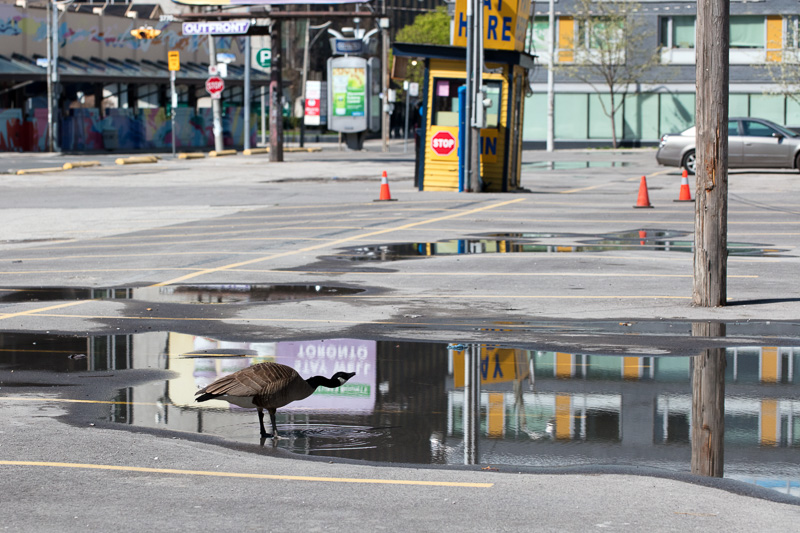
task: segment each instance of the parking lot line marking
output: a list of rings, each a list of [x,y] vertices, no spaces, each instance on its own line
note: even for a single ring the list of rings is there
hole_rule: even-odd
[[[433,218],[413,222],[399,226],[377,230],[311,246],[305,248],[291,250],[245,261],[216,267],[193,273],[155,284],[150,286],[155,287],[165,286],[181,282],[207,274],[223,271],[283,257],[314,251],[326,247],[336,246],[352,241],[403,230],[415,227],[451,219],[458,218],[520,202],[526,198],[518,198],[516,199],[493,203],[465,211],[461,211]]]
[[[34,402],[57,403],[74,403],[97,404],[126,405],[143,405],[152,406],[165,405],[153,402],[136,402],[114,401],[91,400],[73,399],[51,398],[23,397],[1,396],[0,401],[27,401]]]
[[[0,320],[15,318],[22,316],[27,316],[58,309],[80,305],[93,300],[78,300],[46,307],[42,308],[30,309],[30,310],[0,315]]]
[[[256,479],[269,480],[323,482],[330,483],[374,484],[391,485],[472,488],[492,488],[495,483],[460,482],[388,479],[372,478],[343,478],[246,473],[158,468],[82,463],[49,462],[41,461],[24,461],[0,460],[0,465],[11,466],[30,466],[85,469],[113,471],[181,475]]]

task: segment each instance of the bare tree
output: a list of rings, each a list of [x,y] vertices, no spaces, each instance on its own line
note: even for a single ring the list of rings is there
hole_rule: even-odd
[[[796,103],[800,104],[800,45],[800,29],[797,24],[798,20],[794,19],[787,29],[783,42],[768,42],[767,62],[764,68],[776,87],[768,92],[772,94],[779,94],[791,99]]]
[[[613,148],[618,144],[615,126],[615,116],[622,106],[628,92],[660,63],[660,47],[652,47],[655,35],[641,15],[641,9],[639,3],[623,0],[578,0],[575,9],[576,36],[573,61],[570,65],[562,64],[557,67],[557,71],[588,84],[599,95],[609,94],[609,102],[599,99],[604,113],[610,118]]]

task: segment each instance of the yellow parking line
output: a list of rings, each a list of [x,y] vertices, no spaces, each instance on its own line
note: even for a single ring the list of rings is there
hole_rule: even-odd
[[[153,402],[136,402],[114,401],[90,400],[73,399],[51,398],[23,397],[19,397],[1,396],[0,401],[21,401],[53,403],[73,403],[96,404],[127,405],[143,405],[152,406],[165,405]]]
[[[165,286],[185,281],[203,275],[232,269],[274,259],[310,252],[326,247],[332,247],[357,240],[403,230],[414,227],[433,223],[454,218],[458,218],[520,202],[525,200],[524,197],[512,200],[499,202],[465,211],[461,211],[447,215],[415,222],[396,227],[378,230],[311,246],[270,255],[242,262],[220,266],[189,274],[152,285],[154,287]]]
[[[74,301],[41,308],[32,309],[15,313],[11,313],[0,315],[0,320],[5,319],[31,315],[53,310],[80,305],[92,300],[77,300],[79,301]]]
[[[132,472],[200,476],[295,481],[340,483],[399,485],[474,488],[492,488],[495,483],[480,483],[385,479],[320,477],[245,473],[157,468],[79,463],[46,462],[40,461],[18,461],[0,460],[0,465],[13,466],[34,466],[64,468],[70,468]]]

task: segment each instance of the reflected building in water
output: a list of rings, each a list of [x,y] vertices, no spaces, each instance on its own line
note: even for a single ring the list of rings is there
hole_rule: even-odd
[[[592,464],[648,466],[688,472],[691,454],[692,358],[669,356],[617,356],[526,350],[499,346],[340,339],[290,342],[238,343],[176,333],[161,332],[131,335],[83,337],[0,333],[0,369],[77,372],[152,368],[172,371],[171,378],[120,389],[114,398],[94,398],[120,402],[107,408],[108,421],[177,431],[206,433],[247,443],[258,442],[253,413],[218,402],[194,403],[194,391],[220,376],[261,361],[276,361],[295,367],[305,377],[342,370],[358,372],[356,378],[332,395],[315,395],[277,411],[282,437],[277,445],[293,452],[387,462],[423,464],[462,464],[465,459],[465,442],[475,447],[476,463],[498,465],[557,466]],[[800,496],[800,397],[795,367],[800,361],[800,347],[750,347],[726,349],[725,474]],[[480,380],[474,443],[464,435],[466,351],[475,353]]]

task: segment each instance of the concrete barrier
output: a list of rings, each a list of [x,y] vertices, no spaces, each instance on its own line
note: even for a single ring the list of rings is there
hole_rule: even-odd
[[[99,166],[102,164],[98,161],[80,161],[76,162],[71,162],[63,164],[63,170],[69,170],[75,168],[81,168]]]
[[[205,154],[201,152],[194,152],[190,153],[180,153],[178,156],[179,159],[198,159],[205,158]]]
[[[247,156],[251,155],[264,154],[269,153],[269,149],[268,147],[266,148],[255,148],[247,149],[243,151],[243,155],[247,155]]]
[[[65,169],[62,167],[47,167],[43,168],[23,169],[16,171],[16,175],[22,175],[36,173],[43,173],[63,171]]]
[[[157,163],[159,159],[155,156],[134,156],[126,158],[119,158],[114,161],[118,165],[134,164],[151,163]]]
[[[216,151],[214,150],[209,152],[209,157],[219,157],[223,156],[236,155],[237,151],[233,149],[228,149],[230,150],[226,150]]]

